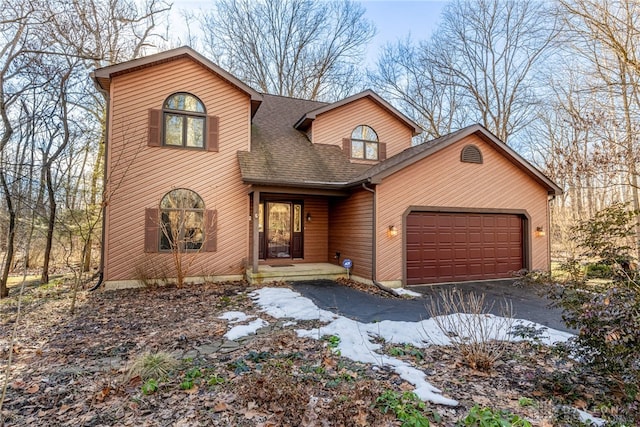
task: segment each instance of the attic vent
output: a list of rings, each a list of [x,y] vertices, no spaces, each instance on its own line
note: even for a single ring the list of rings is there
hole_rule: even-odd
[[[461,162],[473,163],[482,164],[483,162],[482,154],[478,147],[474,145],[467,145],[462,149],[461,154]]]

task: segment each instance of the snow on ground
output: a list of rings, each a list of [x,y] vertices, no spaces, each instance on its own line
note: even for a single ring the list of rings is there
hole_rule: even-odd
[[[580,418],[581,422],[582,422],[588,425],[594,425],[598,427],[605,425],[605,421],[601,418],[595,417],[586,412],[576,408],[571,408],[575,410]]]
[[[318,328],[295,330],[299,336],[320,339],[324,336],[337,335],[340,339],[337,349],[341,355],[356,361],[381,366],[385,365],[393,368],[402,378],[415,386],[415,392],[421,399],[444,405],[457,405],[457,401],[443,396],[439,390],[428,382],[424,372],[399,359],[385,355],[380,352],[381,344],[375,342],[377,337],[383,338],[387,342],[399,344],[410,344],[416,347],[425,347],[429,345],[445,345],[450,343],[449,339],[441,330],[433,318],[417,322],[395,321],[388,320],[372,323],[362,323],[319,308],[309,299],[288,288],[263,288],[250,293],[251,298],[260,306],[262,311],[275,318],[285,318],[297,320],[319,320],[328,324]],[[490,331],[494,338],[519,340],[509,334],[507,328],[519,324],[545,329],[546,335],[542,337],[542,342],[549,344],[565,341],[573,335],[568,333],[551,329],[533,322],[517,319],[512,322],[506,322],[504,318],[492,315],[485,315],[479,319],[485,330]],[[267,323],[261,319],[257,319],[248,324],[236,326],[226,333],[225,337],[231,340],[253,333]],[[459,322],[467,323],[466,317],[471,315],[458,313],[441,318],[447,324]],[[227,312],[220,317],[235,322],[249,318],[243,312]]]
[[[231,311],[223,313],[221,316],[217,317],[220,319],[226,320],[230,323],[235,323],[242,322],[251,318],[256,317],[254,316],[245,314],[244,312],[236,311]]]
[[[259,318],[245,325],[239,325],[232,328],[223,336],[229,340],[233,340],[255,333],[259,329],[263,327],[268,325],[268,323],[262,319]]]
[[[418,297],[422,297],[422,294],[403,288],[394,288],[393,291],[397,294],[403,296]]]

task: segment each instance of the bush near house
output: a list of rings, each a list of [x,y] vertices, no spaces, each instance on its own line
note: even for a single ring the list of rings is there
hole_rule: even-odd
[[[574,328],[579,332],[568,350],[594,372],[612,380],[602,386],[610,388],[610,395],[621,399],[627,406],[628,414],[639,414],[640,354],[640,286],[634,242],[637,212],[629,210],[625,204],[615,204],[597,213],[593,218],[578,222],[572,229],[576,241],[583,252],[580,258],[567,260],[561,268],[567,273],[564,280],[560,283],[550,281],[553,291],[549,293],[554,305],[562,309],[564,319],[570,327]],[[596,268],[584,270],[581,266],[585,264],[585,259],[596,263],[591,266],[607,266],[609,280],[595,283],[588,280]],[[640,417],[636,415],[634,421],[638,422]]]

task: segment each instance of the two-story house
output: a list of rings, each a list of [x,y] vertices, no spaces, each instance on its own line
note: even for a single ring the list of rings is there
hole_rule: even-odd
[[[174,275],[167,226],[170,219],[181,219],[175,236],[189,235],[190,276],[226,280],[246,277],[251,282],[290,276],[296,278],[343,275],[342,261],[351,259],[353,278],[366,282],[376,281],[391,286],[506,278],[519,269],[548,269],[550,263],[548,203],[560,188],[482,126],[474,125],[415,147],[411,139],[422,131],[419,126],[371,90],[331,104],[259,93],[189,47],[184,47],[96,70],[93,76],[99,88],[108,94],[108,134],[106,150],[103,273],[107,288],[137,284],[141,275]]]

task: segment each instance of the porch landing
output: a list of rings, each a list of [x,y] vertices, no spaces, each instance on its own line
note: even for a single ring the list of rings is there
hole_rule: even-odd
[[[342,277],[347,278],[346,270],[343,267],[328,263],[301,263],[303,264],[278,265],[274,266],[264,265],[260,265],[257,274],[250,271],[246,271],[246,277],[249,283],[261,283],[275,281],[295,281],[321,279],[325,279],[334,280]]]

